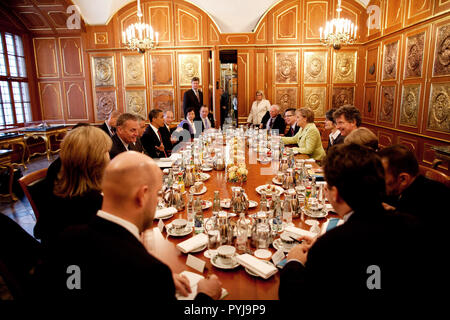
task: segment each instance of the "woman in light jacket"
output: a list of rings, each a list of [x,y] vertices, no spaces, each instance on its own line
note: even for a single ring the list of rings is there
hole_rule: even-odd
[[[270,107],[271,106],[269,101],[265,99],[264,94],[262,90],[258,90],[256,93],[256,99],[253,103],[248,117],[247,121],[249,124],[260,125],[263,118],[267,111],[269,111]]]
[[[312,158],[316,160],[322,160],[326,155],[325,151],[322,144],[320,133],[314,123],[314,115],[313,111],[308,108],[300,108],[299,110],[297,123],[301,128],[298,132],[294,137],[282,137],[282,141],[286,144],[290,144],[297,143],[299,148],[292,148],[302,154],[305,154]]]

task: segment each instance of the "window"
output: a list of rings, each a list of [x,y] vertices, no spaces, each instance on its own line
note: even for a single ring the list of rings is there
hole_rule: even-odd
[[[21,37],[7,32],[0,32],[0,129],[10,127],[32,121],[28,82],[23,45]]]

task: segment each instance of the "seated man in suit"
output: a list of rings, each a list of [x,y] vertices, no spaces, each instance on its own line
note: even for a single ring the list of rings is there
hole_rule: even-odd
[[[191,81],[191,83],[192,89],[186,91],[183,96],[183,109],[184,117],[186,118],[188,108],[190,108],[190,107],[194,108],[195,114],[195,119],[199,119],[200,115],[200,108],[203,104],[203,94],[202,92],[198,90],[199,86],[199,78],[197,77],[193,77]]]
[[[164,126],[163,110],[158,109],[154,109],[150,111],[149,116],[150,124],[144,133],[141,140],[144,148],[149,156],[153,158],[163,158],[168,157],[168,154],[166,153],[161,134],[159,130],[160,127]]]
[[[60,240],[50,251],[50,258],[43,269],[43,279],[49,278],[49,294],[61,299],[78,299],[89,301],[115,301],[128,302],[138,305],[143,302],[150,303],[156,308],[161,304],[175,301],[176,290],[185,296],[191,291],[187,278],[172,273],[169,267],[148,252],[142,241],[141,233],[152,226],[158,200],[158,192],[162,186],[162,172],[152,159],[143,154],[131,151],[118,155],[106,168],[102,182],[102,188],[104,195],[102,208],[89,224],[68,229],[61,235]],[[221,293],[221,283],[215,275],[199,281],[197,299],[219,298]],[[80,271],[80,287],[68,279],[69,275],[67,269],[71,266],[77,266]]]
[[[147,125],[145,120],[142,116],[138,115],[137,115],[139,126],[138,136],[135,143],[133,143],[131,150],[133,150],[142,153],[146,153],[146,152],[142,144],[141,139],[146,129]]]
[[[209,112],[209,108],[205,105],[202,105],[201,109],[200,107],[200,119],[202,122],[202,132],[205,130],[216,127],[215,126],[215,124],[213,114]]]
[[[176,138],[171,136],[173,131],[176,130],[170,127],[171,123],[173,122],[174,118],[173,112],[169,110],[168,110],[163,113],[164,124],[163,124],[159,129],[164,147],[167,154],[170,155],[172,151],[172,149],[177,140]]]
[[[111,137],[115,134],[116,130],[116,125],[118,117],[121,115],[121,112],[117,110],[115,110],[111,112],[108,118],[108,120],[105,120],[103,124],[100,126],[100,130],[101,129]]]
[[[407,295],[419,294],[424,278],[424,265],[430,261],[418,259],[417,254],[424,251],[424,244],[414,240],[420,232],[413,217],[400,214],[393,214],[384,210],[382,206],[382,199],[385,189],[383,168],[380,159],[373,150],[356,144],[346,145],[342,144],[332,148],[325,161],[324,170],[326,181],[326,195],[339,217],[345,222],[315,239],[301,237],[302,243],[291,249],[287,257],[288,261],[280,275],[279,299],[314,299],[318,296],[343,296],[353,305],[356,300],[363,299],[367,302],[379,301],[374,299],[392,299],[394,293],[403,298]]]
[[[362,121],[360,112],[355,106],[351,105],[344,105],[339,108],[333,113],[333,117],[336,123],[336,127],[340,132],[343,137],[345,137],[352,131],[359,127],[360,127]]]
[[[269,110],[266,113],[262,119],[261,123],[260,128],[264,129],[266,128],[270,130],[278,130],[279,134],[283,134],[284,133],[286,124],[283,118],[280,114],[280,107],[277,105],[272,105]]]
[[[112,159],[118,154],[129,150],[133,150],[139,131],[139,125],[138,118],[136,115],[129,113],[122,113],[117,120],[117,129],[116,133],[112,138],[113,143],[112,147],[110,151],[110,158]]]
[[[285,122],[288,127],[289,125],[289,129],[288,131],[285,135],[285,137],[292,137],[296,135],[296,134],[299,130],[300,126],[297,125],[296,109],[294,108],[289,108],[287,109],[286,109],[284,114],[285,118]]]

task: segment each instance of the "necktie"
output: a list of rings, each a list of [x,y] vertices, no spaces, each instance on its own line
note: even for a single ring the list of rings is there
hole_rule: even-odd
[[[268,126],[270,130],[271,129],[272,129],[273,118],[270,118]]]
[[[198,101],[200,102],[199,93],[197,89],[196,91],[194,91]]]
[[[205,129],[209,129],[210,128],[208,119],[206,118],[205,118],[204,122],[205,126],[204,124]]]
[[[294,136],[294,131],[292,126],[290,129],[290,136]]]
[[[158,129],[158,133],[159,139],[161,144],[160,145],[162,144],[162,138],[160,133]],[[164,148],[164,154],[166,158],[167,156],[165,149]]]

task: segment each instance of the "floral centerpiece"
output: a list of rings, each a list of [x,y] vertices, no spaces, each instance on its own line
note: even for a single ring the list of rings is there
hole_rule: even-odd
[[[235,164],[237,163],[232,163],[227,166],[227,180],[230,182],[243,182],[247,181],[248,170],[245,165],[245,163]]]

